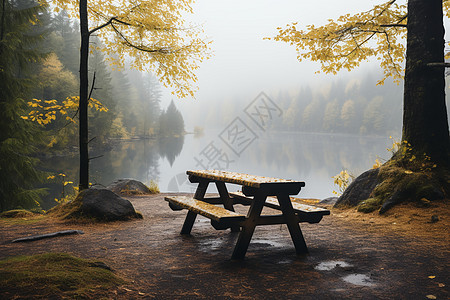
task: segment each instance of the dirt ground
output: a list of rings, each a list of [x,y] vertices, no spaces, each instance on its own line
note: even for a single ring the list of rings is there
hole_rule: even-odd
[[[19,225],[0,220],[0,259],[18,255],[28,255],[49,252],[66,252],[79,257],[101,260],[130,283],[108,293],[110,298],[129,299],[343,299],[450,299],[449,287],[450,247],[449,239],[450,211],[449,201],[441,202],[427,208],[418,208],[411,205],[404,205],[394,208],[384,216],[373,214],[361,214],[351,210],[332,209],[330,216],[325,216],[319,224],[300,224],[309,248],[309,254],[297,256],[286,227],[279,225],[257,227],[244,261],[234,261],[230,259],[238,234],[228,230],[218,231],[211,226],[208,219],[198,217],[190,236],[181,236],[180,231],[187,211],[172,212],[163,198],[164,194],[150,196],[127,197],[144,216],[143,220],[95,224],[66,223],[51,219]],[[36,234],[48,233],[68,229],[82,230],[85,234],[60,237],[25,243],[10,243],[13,239]],[[439,221],[431,223],[432,215],[438,216]],[[7,292],[0,295],[2,299],[9,296]]]

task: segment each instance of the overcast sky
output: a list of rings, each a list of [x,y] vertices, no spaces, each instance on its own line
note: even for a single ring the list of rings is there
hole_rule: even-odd
[[[311,0],[307,1],[295,0],[197,0],[194,6],[194,14],[189,18],[192,22],[203,26],[206,34],[212,41],[213,57],[202,64],[197,73],[199,79],[198,84],[199,90],[196,94],[196,99],[179,99],[167,93],[161,106],[165,107],[172,98],[176,104],[186,116],[189,111],[205,105],[214,105],[218,101],[236,98],[236,95],[248,97],[250,102],[261,91],[276,94],[279,89],[290,90],[298,89],[304,85],[320,86],[326,80],[336,80],[350,75],[345,71],[335,76],[331,75],[314,74],[321,66],[317,63],[306,61],[299,62],[296,58],[295,48],[287,44],[263,39],[275,35],[278,27],[282,27],[291,22],[298,22],[298,29],[310,24],[323,25],[331,18],[335,19],[346,13],[354,13],[371,9],[374,4],[382,3],[384,0],[345,0],[341,1],[329,0]],[[377,70],[375,63],[368,63],[352,72],[352,76],[369,69]],[[188,126],[193,125],[188,120]]]

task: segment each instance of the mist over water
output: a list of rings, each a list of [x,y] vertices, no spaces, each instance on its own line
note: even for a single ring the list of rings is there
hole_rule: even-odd
[[[298,196],[322,199],[333,196],[334,185],[331,177],[346,169],[354,175],[358,175],[373,166],[376,158],[389,159],[390,153],[386,150],[392,143],[388,137],[367,137],[352,135],[320,134],[308,133],[278,132],[271,132],[263,133],[238,156],[222,141],[217,138],[221,131],[211,131],[200,138],[196,138],[191,135],[186,136],[182,151],[172,164],[166,159],[160,159],[160,171],[158,183],[161,191],[179,192],[177,191],[190,192],[195,191],[195,185],[188,184],[185,172],[192,169],[203,169],[207,161],[204,152],[212,155],[212,150],[208,145],[213,142],[217,149],[228,155],[229,164],[226,170],[264,176],[276,177],[301,181],[305,181],[306,185]],[[235,185],[230,185],[230,191],[240,187]],[[222,160],[221,167],[227,166]],[[209,167],[220,166],[218,163]]]
[[[376,158],[389,159],[390,153],[385,149],[392,145],[392,141],[387,137],[371,137],[354,135],[305,133],[262,131],[254,131],[258,136],[238,155],[220,138],[221,130],[207,130],[201,138],[190,134],[183,137],[149,140],[136,140],[117,143],[111,150],[92,150],[93,154],[104,156],[91,161],[91,183],[105,187],[115,180],[122,178],[132,178],[148,184],[152,180],[158,183],[161,192],[194,192],[196,186],[188,182],[185,172],[189,170],[212,168],[264,176],[276,177],[303,181],[307,184],[297,196],[301,197],[322,199],[333,196],[333,190],[337,190],[331,177],[346,169],[356,176],[373,166]],[[78,161],[76,157],[53,158],[46,163],[52,171],[65,173],[68,180],[77,181]],[[58,197],[61,189],[60,185],[53,185],[51,198]],[[241,187],[229,184],[229,190],[234,191]],[[213,184],[207,192],[216,192]]]

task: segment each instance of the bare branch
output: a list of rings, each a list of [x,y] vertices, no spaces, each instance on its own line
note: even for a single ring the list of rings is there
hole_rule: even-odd
[[[88,99],[91,99],[95,84],[96,74],[95,70],[94,72],[93,76],[93,80],[90,92],[89,93]]]
[[[89,157],[89,161],[92,160],[103,157],[105,155],[101,155],[97,156],[94,157],[90,158]]]

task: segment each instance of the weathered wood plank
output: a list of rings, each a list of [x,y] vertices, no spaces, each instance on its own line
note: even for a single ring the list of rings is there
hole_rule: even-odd
[[[193,171],[191,170],[186,172],[190,177],[193,181],[195,177],[208,179],[216,181],[220,181],[258,188],[266,184],[293,184],[300,187],[306,186],[304,182],[276,178],[272,177],[258,176],[240,173],[226,171],[214,170],[199,170]]]
[[[234,212],[226,209],[222,207],[213,205],[200,200],[195,199],[191,197],[185,196],[171,196],[169,197],[165,197],[165,200],[172,203],[176,206],[183,208],[206,217],[217,222],[225,220],[230,220],[241,221],[245,220],[245,215]]]
[[[319,207],[314,206],[296,202],[291,200],[291,201],[293,208],[295,212],[307,213],[325,215],[329,215],[330,211],[326,209]],[[281,207],[276,197],[267,197],[266,199],[265,206],[270,207],[276,209],[281,209]],[[253,198],[246,197],[243,193],[239,192],[233,192],[229,194],[231,195],[231,196],[238,199],[243,202],[251,203],[252,199]]]

